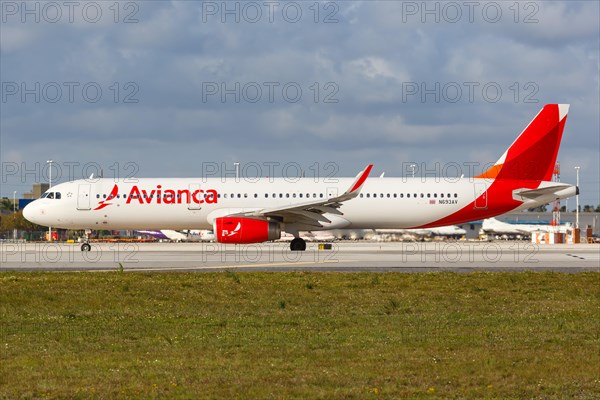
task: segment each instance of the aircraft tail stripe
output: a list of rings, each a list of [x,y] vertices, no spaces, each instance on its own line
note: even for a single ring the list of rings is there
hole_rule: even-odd
[[[513,143],[507,151],[494,166],[475,178],[502,179],[543,180],[551,180],[565,124],[569,106],[564,104],[549,104],[544,107]]]

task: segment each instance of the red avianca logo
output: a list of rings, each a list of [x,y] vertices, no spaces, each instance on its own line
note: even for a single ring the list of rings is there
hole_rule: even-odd
[[[108,202],[113,199],[117,196],[118,192],[118,186],[115,184],[111,192],[105,200],[103,200],[99,201],[98,206],[93,210],[100,210],[112,204]]]
[[[216,190],[212,189],[205,190],[201,189],[192,190],[186,189],[163,189],[161,185],[157,185],[155,189],[149,190],[141,189],[135,184],[126,196],[125,204],[135,203],[142,204],[189,204],[193,203],[198,204],[216,204],[218,201],[218,194]],[[109,202],[118,196],[118,185],[115,184],[107,198],[98,202],[98,206],[93,210],[100,210],[113,203]]]

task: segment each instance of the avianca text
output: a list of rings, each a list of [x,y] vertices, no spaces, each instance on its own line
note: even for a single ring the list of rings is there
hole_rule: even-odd
[[[216,204],[218,201],[218,195],[216,190],[212,189],[202,190],[204,189],[197,189],[192,191],[188,189],[180,189],[176,190],[168,189],[162,189],[162,185],[157,185],[155,189],[148,191],[144,189],[139,189],[137,185],[134,185],[127,196],[126,204],[130,204],[132,201],[136,201],[140,204],[149,204],[153,203],[160,204],[188,204],[192,203],[201,204]]]

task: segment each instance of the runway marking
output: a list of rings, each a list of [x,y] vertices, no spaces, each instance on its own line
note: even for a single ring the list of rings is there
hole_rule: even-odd
[[[585,260],[585,258],[580,256],[567,253],[566,255],[571,257],[576,258],[583,260]]]
[[[284,266],[307,265],[314,265],[316,266],[328,264],[347,263],[358,262],[358,260],[336,260],[334,261],[329,261],[313,262],[315,261],[299,262],[271,263],[255,264],[226,265],[206,266],[170,267],[142,268],[124,268],[122,272],[143,272],[162,271],[185,270],[202,270],[206,269],[210,270],[217,269],[228,269],[251,268],[273,267]],[[89,270],[92,272],[114,272],[120,270],[117,268],[112,269],[99,269]]]

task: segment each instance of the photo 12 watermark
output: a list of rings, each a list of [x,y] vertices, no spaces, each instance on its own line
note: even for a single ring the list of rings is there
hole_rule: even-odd
[[[79,244],[68,244],[61,242],[14,242],[0,242],[0,259],[5,268],[10,268],[10,264],[30,263],[35,264],[47,264],[49,268],[68,268],[91,264],[102,264],[111,269],[120,269],[120,263],[135,264],[139,262],[140,243],[102,243],[102,245],[94,245],[93,251],[81,251]]]
[[[335,24],[339,22],[340,5],[336,2],[330,1],[201,1],[201,20],[204,24],[213,22],[234,24],[281,23],[297,24],[306,21],[316,24]]]
[[[3,1],[0,4],[1,19],[2,23],[20,23],[25,24],[36,23],[57,24],[62,23],[75,24],[79,23],[96,24],[108,21],[114,23],[134,24],[139,22],[139,17],[141,2],[126,1]]]
[[[209,243],[201,243],[199,250],[199,258],[203,264],[208,264],[212,267],[217,267],[225,269],[229,267],[241,268],[245,267],[252,268],[260,267],[295,266],[301,267],[305,265],[324,264],[339,264],[339,245],[335,243],[330,243],[329,249],[325,251],[319,249],[319,245],[307,247],[306,251],[290,251],[289,239],[280,241],[234,245],[215,242]]]
[[[3,104],[17,103],[28,104],[53,103],[65,104],[84,103],[95,104],[103,100],[115,103],[136,104],[140,102],[139,96],[140,88],[137,82],[112,82],[107,84],[91,81],[84,82],[72,81],[65,81],[61,82],[55,81],[45,82],[35,81],[31,82],[23,81],[1,81],[1,100]]]
[[[94,161],[86,161],[88,162],[66,160],[68,161],[36,162],[13,162],[5,161],[0,163],[1,173],[1,184],[7,184],[37,182],[49,182],[51,181],[55,183],[72,181],[81,179],[93,184],[102,178],[112,179],[116,182],[133,183],[137,182],[140,169],[139,164],[133,161],[117,162],[107,165]]]
[[[334,183],[338,182],[339,165],[332,161],[320,163],[316,162],[308,165],[298,162],[290,161],[286,162],[272,161],[262,161],[260,162],[251,161],[234,163],[233,166],[224,162],[202,162],[202,179],[204,183],[209,179],[219,179],[223,183],[230,179],[236,182],[256,183],[262,179],[266,179],[270,182],[274,182],[278,178],[283,179],[284,182],[294,183],[299,181],[304,178],[309,178],[315,182]]]
[[[315,103],[334,104],[339,103],[338,95],[340,88],[336,82],[313,82],[309,84],[304,84],[297,82],[290,81],[284,82],[274,81],[254,82],[202,82],[201,89],[202,103],[209,103],[288,103],[292,104],[301,102],[303,99]]]
[[[476,264],[480,263],[493,264],[501,263],[508,264],[534,264],[539,263],[539,259],[535,256],[539,254],[539,246],[534,244],[516,242],[507,246],[499,243],[489,242],[451,241],[447,242],[437,242],[429,243],[425,242],[399,243],[398,248],[401,264],[417,263],[437,266],[442,265],[450,265],[458,263]]]
[[[493,1],[400,1],[402,23],[420,23],[424,24],[433,23],[445,23],[449,24],[464,23],[484,23],[495,24],[503,22],[534,24],[539,22],[538,16],[540,8],[538,2],[528,1],[503,1],[499,2]]]
[[[420,82],[402,82],[401,87],[402,103],[457,103],[462,102],[473,103],[482,101],[488,103],[497,103],[504,99],[516,103],[538,103],[541,101],[536,97],[540,90],[539,85],[535,82],[511,82],[507,84],[491,81],[484,82],[470,81],[458,82],[454,81],[446,82],[435,81],[429,82],[422,81]]]

